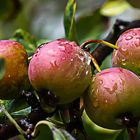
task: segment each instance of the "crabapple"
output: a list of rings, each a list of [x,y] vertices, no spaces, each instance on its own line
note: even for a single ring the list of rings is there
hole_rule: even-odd
[[[29,79],[33,87],[37,90],[39,95],[40,95],[40,91],[48,90],[56,96],[58,100],[58,104],[63,104],[72,102],[72,101],[81,96],[89,85],[91,80],[92,75],[91,70],[90,62],[91,60],[87,53],[82,50],[75,42],[71,42],[65,39],[58,39],[48,43],[42,44],[36,51],[31,60],[29,64],[29,69],[28,71]]]
[[[117,41],[115,46],[117,46],[117,49],[114,50],[112,58],[112,64],[113,66],[122,67],[128,69],[132,71],[138,75],[140,75],[140,28],[132,28],[134,29],[130,29],[126,31],[122,34],[120,36]]]
[[[130,115],[134,117],[135,118],[140,118],[140,111],[139,107],[140,103],[140,81],[138,77],[132,72],[126,69],[122,68],[116,68],[111,68],[103,70],[95,75],[88,89],[84,95],[84,102],[85,110],[90,119],[98,125],[105,128],[112,129],[120,129],[125,127],[123,123],[121,121],[121,117],[127,115],[125,116]]]
[[[23,46],[19,43],[15,41],[11,40],[0,40],[0,58],[4,60],[5,64],[4,68],[5,70],[5,71],[4,75],[0,81],[0,99],[6,100],[11,99],[12,99],[16,98],[19,94],[19,93],[22,89],[26,89],[27,88],[29,83],[28,76],[28,57],[26,51]]]

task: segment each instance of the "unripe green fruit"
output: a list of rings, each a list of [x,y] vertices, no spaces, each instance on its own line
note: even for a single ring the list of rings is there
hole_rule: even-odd
[[[28,79],[28,57],[26,52],[23,46],[19,43],[15,41],[9,40],[1,40],[0,43],[0,58],[3,58],[5,62],[5,72],[4,76],[0,81],[0,99],[8,100],[9,99],[13,99],[20,95],[19,94],[19,92],[27,87],[25,86],[29,84]]]
[[[28,73],[29,75],[29,79],[34,88],[38,91],[45,90],[43,89],[49,90],[54,94],[55,94],[57,98],[60,101],[57,103],[61,104],[68,103],[72,101],[81,96],[89,85],[90,83],[92,74],[91,73],[90,59],[86,52],[85,52],[81,49],[77,45],[75,42],[71,42],[64,39],[59,39],[42,45],[37,49],[33,57],[30,62],[29,67]]]
[[[121,35],[120,36],[117,41],[116,44],[117,47],[118,45],[118,49],[116,50],[114,50],[112,58],[112,65],[115,66],[122,67],[130,70],[139,75],[140,75],[140,28],[133,28],[135,29],[130,29],[126,31]]]
[[[134,118],[140,118],[140,81],[138,77],[133,73],[130,71],[126,69],[120,68],[111,68],[104,70],[99,73],[96,74],[91,83],[91,84],[84,97],[84,103],[86,112],[90,119],[98,125],[105,128],[112,129],[120,129],[124,127],[125,127],[121,121],[120,117],[127,114],[131,114]]]

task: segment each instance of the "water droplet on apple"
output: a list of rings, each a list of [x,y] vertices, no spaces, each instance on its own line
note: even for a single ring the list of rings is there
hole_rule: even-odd
[[[115,92],[118,88],[117,83],[114,83],[113,87],[109,88],[108,87],[104,87],[109,94],[111,94],[115,93]]]
[[[122,58],[122,62],[125,62],[127,60],[124,58]]]
[[[105,103],[108,103],[108,100],[106,98]]]
[[[67,58],[63,57],[60,59],[64,60]]]
[[[122,65],[125,66],[126,64],[126,62],[122,62]]]
[[[50,64],[51,64],[52,67],[57,68],[58,66],[56,60],[51,60]]]
[[[89,71],[87,69],[86,74],[87,76],[89,72]]]
[[[99,103],[97,98],[93,103],[93,105],[95,108],[99,107]]]
[[[103,84],[103,80],[99,80],[101,81],[98,83]]]
[[[61,51],[65,51],[66,47],[65,49],[65,46],[58,46],[58,47]]]
[[[125,38],[126,40],[130,40],[134,37],[130,35]]]

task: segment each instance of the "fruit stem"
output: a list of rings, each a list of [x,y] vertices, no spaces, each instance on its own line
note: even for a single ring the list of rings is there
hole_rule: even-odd
[[[95,58],[88,52],[87,52],[90,57],[92,61],[92,62],[99,73],[100,71],[101,73],[101,70]]]
[[[5,108],[5,106],[1,104],[0,107],[1,112],[3,112],[6,116],[15,126],[21,135],[25,136],[25,134],[24,130],[22,130],[20,126],[18,124],[12,117],[9,113]]]
[[[98,43],[103,44],[111,48],[116,49],[117,49],[117,46],[106,41],[102,40],[88,40],[86,41],[80,45],[80,49],[81,47],[82,49],[86,47],[85,46],[91,43]]]

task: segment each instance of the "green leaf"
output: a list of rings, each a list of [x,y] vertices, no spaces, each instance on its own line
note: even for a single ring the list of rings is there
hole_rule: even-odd
[[[40,46],[42,44],[52,41],[52,40],[45,39],[41,39],[37,41],[37,46]]]
[[[11,112],[16,112],[20,110],[24,109],[28,107],[28,105],[24,98],[21,96],[18,97],[18,98],[11,100],[11,102],[9,104],[8,110]]]
[[[130,5],[124,0],[119,0],[115,1],[113,0],[109,0],[111,1],[107,1],[101,8],[100,11],[102,15],[107,16],[114,16],[118,15],[122,13],[129,8],[130,8]]]
[[[33,136],[35,137],[35,140],[46,140],[46,138],[49,140],[53,140],[51,139],[56,140],[74,140],[76,139],[72,137],[66,130],[59,128],[58,128],[52,123],[48,121],[44,120],[45,121],[41,121],[37,123],[33,132],[32,135]]]
[[[24,109],[11,113],[11,114],[13,117],[26,116],[31,112],[31,107],[29,107]]]
[[[127,130],[125,129],[123,129],[117,136],[115,140],[129,140]]]
[[[97,11],[96,11],[92,13],[90,13],[86,15],[82,15],[82,17],[79,17],[76,22],[76,29],[77,33],[78,41],[80,44],[84,42],[85,40],[92,39],[99,39],[100,35],[103,33],[106,22],[103,20],[103,16],[100,13],[98,9]],[[97,44],[92,44],[95,45]]]
[[[117,130],[113,130],[104,128],[97,125],[93,122],[91,120],[88,116],[84,110],[82,117],[83,123],[85,130],[88,135],[88,138],[92,140],[116,140],[113,138],[116,138],[116,134],[119,134],[117,133],[121,131],[119,130],[120,131]]]
[[[10,19],[16,15],[13,14],[18,14],[14,12],[17,11],[13,8],[15,8],[14,5],[14,1],[5,0],[1,0],[0,9],[0,20],[6,21]]]
[[[25,48],[28,54],[28,56],[34,55],[33,54],[37,47],[37,38],[36,37],[21,29],[17,29],[14,33],[13,38],[10,39],[15,40],[21,43]]]
[[[4,77],[5,73],[5,62],[4,58],[0,58],[0,80]]]
[[[64,15],[64,23],[65,35],[67,39],[77,41],[76,37],[75,20],[76,5],[76,4],[75,0],[68,0],[65,10]]]

